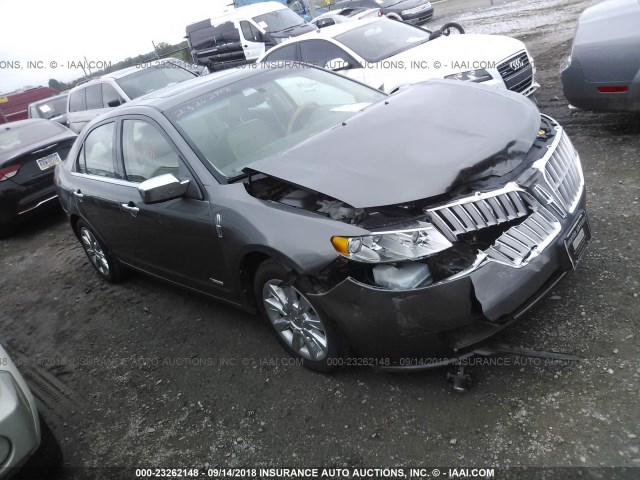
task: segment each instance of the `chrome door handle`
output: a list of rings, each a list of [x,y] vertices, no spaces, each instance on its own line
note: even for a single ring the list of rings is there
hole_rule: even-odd
[[[137,214],[139,212],[139,208],[133,205],[127,204],[121,204],[121,205],[123,209],[128,211],[133,214]]]
[[[80,199],[82,199],[84,197],[84,193],[83,195],[80,190],[75,190],[77,191],[73,191],[73,195]]]

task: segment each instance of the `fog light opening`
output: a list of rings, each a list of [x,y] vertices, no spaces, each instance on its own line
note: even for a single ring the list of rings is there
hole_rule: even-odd
[[[383,264],[373,267],[373,275],[376,285],[393,290],[408,290],[426,286],[432,283],[431,273],[428,266],[424,263],[414,262],[416,263],[392,264]]]

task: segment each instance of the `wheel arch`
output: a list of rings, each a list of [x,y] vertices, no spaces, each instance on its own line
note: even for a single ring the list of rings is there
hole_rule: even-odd
[[[250,307],[255,308],[254,281],[255,275],[261,264],[268,260],[274,260],[282,264],[286,268],[296,272],[301,275],[304,275],[300,267],[294,264],[290,259],[280,252],[270,248],[256,246],[247,251],[243,252],[239,262],[237,270],[239,274],[240,286],[246,302]]]

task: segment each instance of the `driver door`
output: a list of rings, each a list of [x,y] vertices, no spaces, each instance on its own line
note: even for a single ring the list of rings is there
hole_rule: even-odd
[[[197,181],[173,144],[159,126],[149,118],[140,116],[132,116],[121,119],[118,142],[121,146],[120,166],[126,181],[119,191],[119,203],[123,228],[120,240],[120,256],[123,261],[145,271],[180,284],[218,297],[230,299],[229,279],[225,266],[221,243],[214,226],[209,202],[204,198]],[[151,178],[167,173],[190,180],[190,189],[184,197],[152,204],[143,204],[138,189],[140,183]]]

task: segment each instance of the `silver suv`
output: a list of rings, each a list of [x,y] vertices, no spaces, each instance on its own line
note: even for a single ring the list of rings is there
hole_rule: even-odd
[[[197,73],[190,69],[188,64],[179,59],[169,58],[146,62],[139,65],[116,71],[74,87],[69,93],[67,105],[69,128],[78,134],[86,124],[101,114],[128,101],[164,87],[197,77]]]

